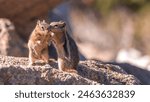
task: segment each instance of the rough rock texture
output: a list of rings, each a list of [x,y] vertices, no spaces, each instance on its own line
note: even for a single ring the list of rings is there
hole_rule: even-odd
[[[139,79],[142,85],[150,85],[150,71],[146,70],[145,68],[141,68],[127,63],[109,63],[112,64],[119,66],[129,74],[131,74],[135,76],[135,77]]]
[[[45,65],[29,66],[28,65],[28,58],[18,57],[14,57],[0,56],[0,84],[47,84],[60,85],[64,84],[75,85],[89,85],[108,84],[140,84],[140,82],[137,78],[132,75],[126,73],[121,67],[110,64],[103,64],[99,61],[93,60],[89,60],[80,62],[80,63],[77,70],[78,72],[77,74],[73,73],[69,73],[57,70],[57,62],[53,61],[50,62],[50,66]]]
[[[0,54],[4,55],[15,56],[27,56],[27,52],[28,53],[26,46],[25,48],[25,41],[24,43],[22,39],[20,39],[20,38],[17,33],[16,34],[15,28],[13,24],[10,20],[2,18],[0,18]]]
[[[5,18],[9,18],[12,22],[13,21],[17,29],[17,30],[22,37],[27,40],[27,37],[28,39],[30,33],[32,30],[37,19],[43,18],[47,15],[49,10],[50,10],[54,7],[61,2],[63,1],[61,0],[0,0],[0,19],[1,17]]]

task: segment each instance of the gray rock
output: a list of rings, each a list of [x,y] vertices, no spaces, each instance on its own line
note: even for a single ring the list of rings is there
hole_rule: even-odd
[[[118,66],[117,66],[110,64],[102,64],[100,61],[90,60],[80,62],[80,63],[77,70],[78,71],[77,75],[76,73],[71,73],[60,71],[58,70],[56,61],[52,61],[48,64],[50,64],[50,66],[39,65],[33,66],[28,66],[28,58],[22,57],[16,57],[0,56],[0,83],[3,84],[26,84],[33,85],[38,84],[42,85],[42,84],[61,85],[90,85],[109,84],[129,84],[131,85],[136,84],[140,84],[140,82],[137,78],[132,75],[127,74],[123,69]]]

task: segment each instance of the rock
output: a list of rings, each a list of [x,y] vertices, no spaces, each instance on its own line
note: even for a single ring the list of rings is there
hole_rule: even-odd
[[[135,76],[135,77],[139,79],[142,85],[150,85],[150,71],[149,71],[145,68],[138,67],[127,63],[119,63],[111,62],[110,64],[116,65],[119,66],[129,74],[131,74]],[[108,61],[107,63],[109,63]]]
[[[46,14],[47,15],[49,10],[50,10],[54,7],[61,2],[63,1],[61,0],[43,0],[45,1],[41,0],[0,0],[0,17],[4,17],[9,19],[14,22],[17,31],[22,37],[23,38],[27,40],[29,36],[35,25],[35,21],[36,23],[37,19],[41,19],[42,17],[42,19],[46,18]]]
[[[22,57],[14,57],[4,56],[0,56],[0,84],[31,84],[29,85],[36,84],[41,84],[62,85],[66,84],[69,85],[90,85],[109,84],[140,84],[140,82],[137,78],[132,75],[126,73],[121,67],[110,64],[104,64],[99,61],[93,60],[81,61],[77,69],[78,73],[77,74],[60,71],[57,68],[57,62],[55,61],[51,61],[49,66],[44,65],[28,66],[28,58]]]
[[[105,64],[99,61],[93,60],[89,60],[81,62],[81,67],[78,68],[78,73],[82,76],[87,78],[93,80],[102,84],[108,84],[106,85],[115,84],[126,84],[130,85],[135,84],[140,84],[140,81],[132,75],[127,74],[121,67],[115,65],[109,64]]]
[[[148,55],[143,55],[139,50],[135,49],[131,48],[133,49],[129,48],[131,49],[121,49],[118,54],[116,59],[117,63],[112,63],[115,64],[121,67],[128,73],[133,75],[139,79],[141,83],[141,84],[148,85],[150,84],[150,56]]]
[[[10,20],[4,18],[0,18],[0,54],[2,55],[17,56],[27,56],[28,50],[27,52],[27,47],[26,49],[25,44],[21,38],[20,40],[20,38],[17,33],[16,34],[15,28],[13,24]]]

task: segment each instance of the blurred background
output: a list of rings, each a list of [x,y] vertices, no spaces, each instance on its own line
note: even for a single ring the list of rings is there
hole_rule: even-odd
[[[38,19],[43,20],[44,18],[47,22],[63,20],[67,23],[67,29],[69,33],[77,43],[80,53],[80,60],[89,59],[95,59],[104,61],[127,62],[140,67],[150,70],[150,47],[149,43],[150,39],[150,0],[0,0],[0,55],[19,56],[28,56],[27,42],[30,35],[35,26]]]

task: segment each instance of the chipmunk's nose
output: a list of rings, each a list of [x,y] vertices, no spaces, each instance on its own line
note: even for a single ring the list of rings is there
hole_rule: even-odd
[[[48,32],[51,31],[52,27],[50,26],[47,28]]]

